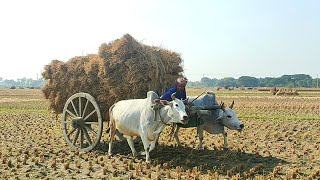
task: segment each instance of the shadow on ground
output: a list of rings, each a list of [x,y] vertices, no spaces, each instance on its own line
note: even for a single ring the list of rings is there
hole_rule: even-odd
[[[150,154],[152,161],[153,165],[167,163],[173,168],[176,168],[178,165],[184,169],[191,169],[197,166],[199,170],[205,173],[209,170],[217,171],[221,174],[226,174],[227,170],[234,169],[239,173],[248,172],[253,168],[257,168],[263,170],[257,173],[259,174],[267,174],[273,171],[273,168],[277,166],[279,163],[283,164],[287,164],[287,162],[281,159],[274,157],[270,156],[266,157],[259,155],[254,154],[241,151],[229,150],[217,150],[219,149],[212,150],[210,149],[198,150],[188,147],[178,147],[174,146],[158,145]],[[113,145],[113,154],[117,154],[121,156],[131,157],[131,150],[128,145],[126,141],[116,141]],[[107,155],[108,147],[108,142],[101,142],[95,149],[95,150]],[[135,145],[137,152],[143,151],[143,147],[142,143],[138,141]],[[146,156],[140,156],[136,157],[144,161]]]

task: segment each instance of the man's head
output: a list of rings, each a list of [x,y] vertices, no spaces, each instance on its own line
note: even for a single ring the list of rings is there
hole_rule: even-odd
[[[189,80],[185,77],[181,76],[177,79],[177,88],[178,90],[182,90],[185,89],[186,85],[188,81]]]

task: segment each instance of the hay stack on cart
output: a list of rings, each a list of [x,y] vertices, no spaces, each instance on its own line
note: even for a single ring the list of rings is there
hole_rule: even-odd
[[[159,94],[163,93],[167,89],[175,83],[175,79],[182,73],[183,69],[181,65],[182,59],[178,53],[157,47],[145,45],[137,41],[131,35],[127,34],[121,38],[109,43],[105,43],[100,46],[98,54],[92,54],[85,56],[79,56],[72,58],[66,62],[54,60],[48,65],[46,65],[42,76],[49,81],[42,90],[46,99],[50,100],[50,108],[56,113],[62,113],[64,105],[69,97],[78,92],[85,92],[91,94],[96,100],[99,105],[102,112],[106,111],[115,102],[123,99],[140,98],[145,98],[147,91],[152,90]]]
[[[85,56],[79,56],[72,58],[66,62],[54,60],[48,65],[46,65],[42,76],[49,81],[42,90],[46,99],[50,100],[50,108],[57,114],[62,113],[62,129],[67,142],[73,148],[83,151],[88,151],[94,148],[99,142],[102,134],[103,122],[109,119],[108,114],[108,110],[111,105],[120,100],[138,98],[145,98],[148,91],[152,90],[160,95],[175,83],[176,78],[182,73],[183,69],[181,65],[182,60],[179,54],[162,48],[141,44],[128,34],[121,38],[109,43],[105,43],[100,46],[98,54],[92,54]]]

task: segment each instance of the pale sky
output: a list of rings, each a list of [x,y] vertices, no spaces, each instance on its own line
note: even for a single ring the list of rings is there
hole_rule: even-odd
[[[243,75],[259,77],[278,77],[284,74],[308,74],[315,78],[320,72],[320,0],[212,0],[205,1],[199,0],[117,0],[113,1],[103,0],[9,0],[2,0],[0,4],[0,77],[7,79],[15,79],[25,77],[35,79],[45,65],[50,63],[54,59],[66,61],[75,56],[97,53],[100,45],[122,37],[125,33],[129,33],[137,40],[149,45],[160,46],[180,53],[184,61],[183,66],[187,77],[192,81],[199,80],[204,76],[215,78],[232,77],[237,78]]]

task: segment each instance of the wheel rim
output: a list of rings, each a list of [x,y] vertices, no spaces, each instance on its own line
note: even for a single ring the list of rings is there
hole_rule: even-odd
[[[93,149],[99,142],[102,134],[103,124],[101,115],[99,107],[94,98],[90,94],[84,93],[77,93],[70,97],[65,104],[62,116],[62,122],[63,132],[66,140],[68,144],[72,147],[81,151],[89,151]]]

